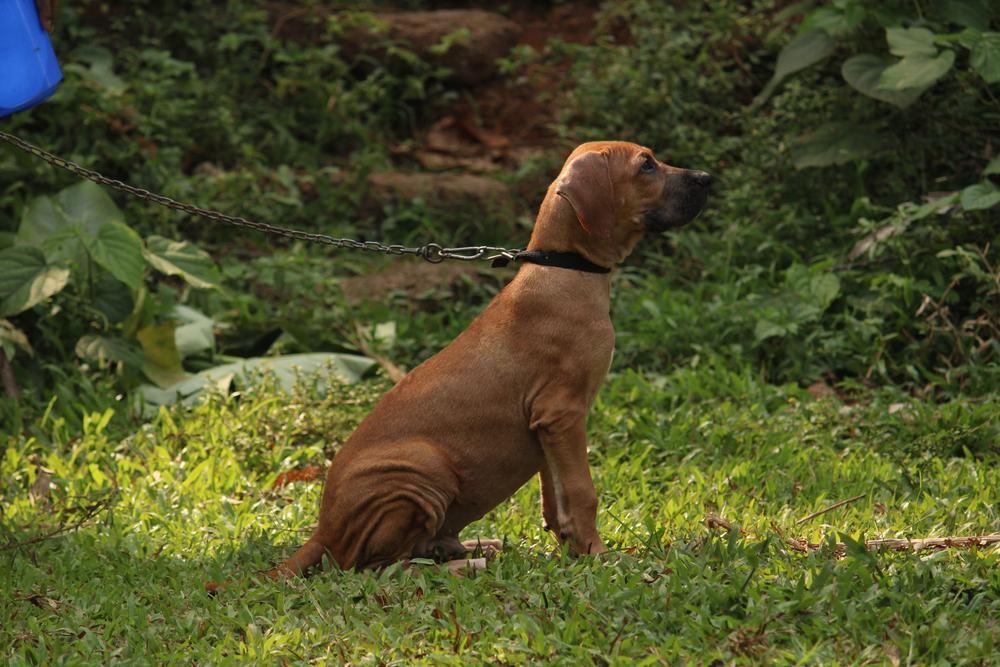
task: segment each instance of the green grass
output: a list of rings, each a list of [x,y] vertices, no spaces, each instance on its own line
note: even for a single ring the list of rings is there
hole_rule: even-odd
[[[988,135],[1000,118],[999,92],[959,57],[952,72],[906,109],[895,109],[848,88],[840,64],[855,52],[888,54],[884,28],[872,12],[859,30],[840,37],[835,55],[788,79],[766,105],[752,106],[799,21],[771,0],[669,3],[633,0],[604,4],[593,43],[575,44],[557,37],[538,50],[508,59],[508,82],[535,77],[540,102],[560,107],[544,154],[493,175],[517,192],[513,210],[439,210],[427,202],[367,202],[367,173],[419,166],[396,148],[419,145],[432,122],[478,94],[451,86],[443,73],[395,43],[398,63],[351,55],[334,45],[358,13],[339,13],[320,44],[281,40],[260,2],[191,0],[180,15],[170,3],[135,0],[125,12],[106,2],[61,3],[55,39],[66,78],[51,101],[9,120],[9,131],[113,177],[227,212],[317,232],[403,244],[525,244],[532,212],[571,146],[588,139],[625,138],[650,146],[674,165],[710,170],[718,177],[708,208],[694,225],[643,244],[613,278],[614,367],[591,415],[591,465],[600,496],[599,527],[612,552],[601,558],[571,559],[542,528],[536,481],[468,530],[465,537],[502,537],[508,546],[485,570],[460,579],[431,566],[363,573],[328,571],[297,581],[253,583],[256,575],[293,552],[316,520],[320,482],[272,487],[279,474],[306,465],[324,465],[389,384],[381,377],[324,391],[307,379],[291,394],[266,383],[144,420],[130,411],[135,382],[118,367],[78,359],[74,347],[81,334],[125,335],[96,309],[90,278],[9,320],[31,340],[33,356],[20,349],[12,363],[22,394],[0,398],[0,660],[10,664],[332,663],[381,664],[1000,664],[1000,549],[868,553],[864,539],[1000,532],[1000,272],[996,208],[909,220],[903,204],[993,178],[982,171],[998,154]],[[394,322],[396,336],[372,344],[395,363],[413,368],[460,332],[511,274],[492,270],[354,302],[341,283],[417,260],[331,252],[183,218],[151,204],[115,198],[135,231],[191,241],[213,254],[223,279],[219,290],[191,289],[166,276],[147,276],[144,312],[158,319],[176,301],[215,319],[218,355],[357,351],[357,327]],[[27,203],[73,183],[68,176],[6,149],[0,155],[0,248],[11,246]],[[882,152],[823,168],[794,169],[791,150],[800,135],[844,119],[869,124],[886,137]],[[961,26],[941,23],[939,11],[957,2],[826,2],[821,11],[863,6],[945,34],[942,47]],[[889,224],[897,230],[854,261],[852,248]],[[512,3],[503,12],[533,6],[540,21],[565,3]],[[806,556],[786,548],[785,537],[824,545]],[[820,381],[839,396],[816,401],[804,388]],[[42,471],[52,471],[50,497],[31,491]],[[205,581],[237,582],[214,599],[205,594]],[[860,499],[800,524],[802,517],[858,495]],[[710,513],[735,526],[729,532],[704,525]]]
[[[856,543],[866,538],[994,533],[1000,522],[1000,471],[995,446],[1000,407],[951,402],[951,411],[886,394],[861,394],[848,406],[835,399],[816,401],[794,386],[776,387],[705,364],[657,378],[627,371],[613,376],[603,390],[591,419],[591,462],[601,501],[599,526],[613,553],[600,558],[571,559],[542,529],[535,481],[464,534],[502,537],[507,549],[484,570],[461,579],[433,566],[360,573],[331,570],[293,581],[252,583],[254,575],[294,550],[315,520],[321,483],[303,481],[272,490],[276,474],[301,465],[323,464],[388,384],[380,378],[320,395],[306,383],[290,395],[265,384],[233,398],[215,397],[194,410],[165,412],[123,440],[110,437],[101,414],[87,417],[81,436],[60,441],[58,423],[39,426],[54,441],[10,437],[2,464],[5,543],[42,534],[90,502],[109,502],[93,521],[74,532],[0,554],[0,644],[8,664],[92,663],[349,662],[361,664],[500,663],[752,663],[869,664],[992,663],[1000,637],[1000,552],[997,548],[921,553],[868,553]],[[907,445],[945,431],[961,456],[907,453]],[[49,508],[28,499],[38,464],[54,472]],[[826,544],[808,557],[784,549],[780,534]],[[797,526],[796,519],[858,493],[863,499]],[[709,512],[723,516],[746,532],[710,530],[702,523]],[[203,591],[205,581],[233,577],[236,583],[213,599]],[[834,555],[835,540],[849,544],[843,560]]]

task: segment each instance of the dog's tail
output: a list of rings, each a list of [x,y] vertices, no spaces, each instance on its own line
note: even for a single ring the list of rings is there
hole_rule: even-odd
[[[268,577],[274,579],[297,576],[301,575],[305,570],[320,563],[325,555],[329,554],[328,548],[314,536],[299,549],[287,560],[267,573]]]

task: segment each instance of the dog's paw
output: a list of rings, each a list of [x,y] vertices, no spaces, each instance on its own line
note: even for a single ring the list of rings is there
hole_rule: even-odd
[[[487,539],[478,538],[473,540],[463,540],[462,544],[466,551],[475,555],[480,554],[485,557],[489,558],[503,551],[503,540],[493,538]]]

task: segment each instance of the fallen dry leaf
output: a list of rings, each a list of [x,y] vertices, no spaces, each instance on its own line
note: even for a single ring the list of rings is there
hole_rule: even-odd
[[[47,469],[41,466],[37,466],[36,480],[29,491],[29,499],[34,505],[44,506],[48,505],[51,489],[51,482],[53,471]]]
[[[818,381],[807,387],[807,391],[813,398],[818,400],[822,399],[833,398],[837,396],[836,391],[827,384],[821,381]]]
[[[14,598],[23,601],[28,602],[43,610],[54,612],[58,610],[61,604],[58,600],[39,594],[30,594],[25,596],[19,596]]]
[[[292,482],[307,481],[313,481],[321,477],[323,473],[323,469],[318,466],[308,466],[306,467],[287,471],[279,474],[272,485],[272,489],[278,489]]]

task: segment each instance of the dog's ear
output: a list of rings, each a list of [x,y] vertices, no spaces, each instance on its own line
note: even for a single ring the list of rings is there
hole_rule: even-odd
[[[582,227],[592,236],[607,240],[611,239],[615,221],[614,192],[607,155],[601,152],[591,151],[576,157],[566,168],[556,187],[556,194],[567,200],[573,209]]]

